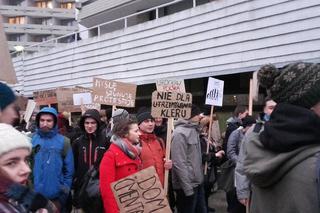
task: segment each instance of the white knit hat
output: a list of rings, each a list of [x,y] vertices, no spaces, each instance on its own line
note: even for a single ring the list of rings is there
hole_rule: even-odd
[[[21,133],[14,128],[10,125],[2,123],[0,123],[0,156],[10,151],[20,148],[26,148],[30,150],[31,151],[32,146],[30,142],[30,139],[25,135]]]

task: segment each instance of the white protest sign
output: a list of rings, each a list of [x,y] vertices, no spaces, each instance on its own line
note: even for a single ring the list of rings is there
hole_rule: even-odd
[[[28,123],[36,106],[36,102],[33,100],[28,100],[28,101],[25,114],[24,116],[24,120]]]
[[[126,177],[115,182],[111,183],[111,188],[118,205],[119,209],[121,213],[131,213],[135,212],[146,213],[154,212],[161,213],[171,213],[171,210],[161,184],[158,176],[154,167],[152,166]]]
[[[223,97],[224,81],[209,77],[207,91],[206,96],[206,100],[205,104],[209,105],[218,106],[222,106],[223,101]]]
[[[172,92],[185,93],[185,87],[184,80],[166,79],[159,79],[161,80],[157,80],[156,85],[157,91],[163,91],[167,92],[171,91]]]
[[[74,105],[81,105],[88,104],[92,104],[92,96],[90,92],[86,92],[88,93],[79,93],[73,94],[73,101]]]

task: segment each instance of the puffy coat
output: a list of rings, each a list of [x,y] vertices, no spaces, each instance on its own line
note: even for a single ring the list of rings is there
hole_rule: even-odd
[[[140,140],[142,148],[141,152],[140,157],[142,161],[143,169],[147,168],[151,166],[154,166],[156,170],[160,180],[160,181],[164,186],[164,162],[165,154],[164,145],[163,141],[159,141],[162,139],[158,138],[157,138],[155,134],[151,134],[143,133],[140,136]]]
[[[141,164],[141,160],[138,158],[134,160],[130,158],[115,144],[111,144],[110,148],[105,153],[100,165],[100,189],[105,211],[105,212],[110,213],[118,213],[119,210],[110,185],[112,182],[116,181],[133,174],[140,170]]]

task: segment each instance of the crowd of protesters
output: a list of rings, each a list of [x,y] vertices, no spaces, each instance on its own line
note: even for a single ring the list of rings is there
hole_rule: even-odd
[[[100,212],[115,213],[120,211],[112,191],[110,184],[150,166],[154,166],[163,187],[165,179],[165,170],[169,171],[168,201],[173,212],[186,213],[207,213],[216,211],[209,207],[208,199],[218,180],[218,187],[226,191],[227,211],[231,213],[251,212],[256,213],[286,213],[305,212],[316,213],[320,212],[320,143],[319,139],[320,117],[320,64],[299,62],[291,64],[279,69],[271,64],[261,67],[257,73],[260,86],[266,88],[267,96],[262,113],[256,117],[249,115],[247,106],[237,106],[232,117],[227,120],[224,139],[213,135],[209,138],[210,116],[204,115],[200,108],[193,103],[190,119],[176,119],[172,133],[171,160],[166,160],[167,123],[165,119],[153,117],[149,108],[142,107],[134,114],[129,114],[124,108],[113,111],[89,109],[83,113],[76,127],[71,127],[65,113],[58,113],[55,108],[45,107],[34,113],[28,127],[19,125],[20,116],[15,105],[16,96],[6,84],[0,82],[0,212]],[[88,190],[88,185],[93,182],[97,184]]]

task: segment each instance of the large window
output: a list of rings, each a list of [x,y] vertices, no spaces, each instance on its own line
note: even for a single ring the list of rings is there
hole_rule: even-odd
[[[74,7],[74,3],[68,2],[66,3],[61,3],[60,6],[61,8],[66,9],[73,9]]]
[[[25,17],[21,16],[17,16],[19,17],[9,17],[8,19],[8,23],[11,24],[25,24]]]
[[[37,1],[36,3],[36,7],[41,8],[53,8],[52,1]]]

